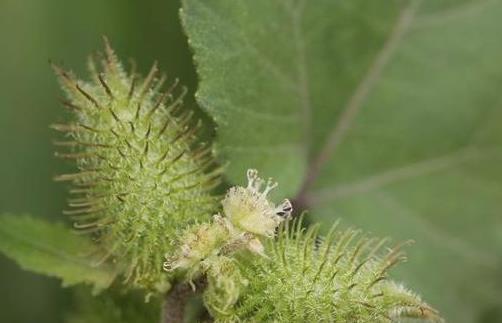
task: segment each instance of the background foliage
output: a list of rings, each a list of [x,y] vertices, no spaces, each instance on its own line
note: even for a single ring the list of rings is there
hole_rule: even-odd
[[[409,251],[411,261],[400,269],[399,276],[445,314],[451,322],[501,322],[502,270],[501,262],[502,228],[501,107],[500,102],[502,44],[499,35],[502,6],[498,0],[350,1],[296,1],[217,1],[185,0],[183,18],[193,46],[201,79],[198,101],[219,123],[218,149],[230,162],[229,179],[240,182],[243,168],[255,167],[281,181],[281,195],[300,196],[300,202],[312,202],[312,218],[327,224],[338,218],[379,235],[389,235],[398,240],[413,239],[418,242]],[[134,57],[143,72],[157,58],[162,69],[179,78],[194,92],[196,81],[192,60],[178,20],[179,1],[97,1],[71,3],[61,0],[4,0],[0,2],[0,38],[4,44],[0,53],[0,139],[2,147],[0,162],[0,212],[29,213],[60,221],[65,198],[64,185],[54,184],[50,179],[66,167],[52,156],[54,135],[47,125],[62,118],[62,110],[56,99],[59,89],[46,60],[60,61],[82,74],[86,55],[101,46],[101,35],[108,35],[119,55]],[[57,281],[23,272],[2,256],[0,263],[0,320],[8,322],[61,322],[70,301],[68,290],[61,290]],[[303,184],[326,142],[330,142],[317,180],[302,191]]]

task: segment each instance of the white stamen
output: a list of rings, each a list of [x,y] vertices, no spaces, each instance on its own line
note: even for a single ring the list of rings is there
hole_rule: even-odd
[[[278,184],[277,182],[273,182],[272,178],[269,178],[267,182],[266,188],[265,189],[262,194],[264,195],[262,196],[267,196],[269,192],[278,186]]]
[[[248,181],[248,185],[247,188],[251,188],[251,189],[255,187],[255,182],[258,177],[257,176],[258,173],[257,170],[253,169],[248,169],[247,174]]]

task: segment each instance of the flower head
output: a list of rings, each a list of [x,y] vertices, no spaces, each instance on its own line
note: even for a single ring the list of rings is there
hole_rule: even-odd
[[[273,236],[276,228],[281,222],[290,217],[292,210],[292,206],[289,200],[285,199],[282,203],[277,206],[270,202],[267,198],[268,193],[278,185],[270,179],[266,182],[265,188],[261,190],[265,181],[258,177],[258,171],[251,169],[247,171],[248,184],[247,187],[237,186],[230,189],[222,203],[225,216],[229,219],[234,226],[244,231],[259,235],[268,237]]]

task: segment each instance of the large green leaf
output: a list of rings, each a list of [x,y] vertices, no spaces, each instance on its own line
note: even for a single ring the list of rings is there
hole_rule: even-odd
[[[223,158],[230,161],[228,175],[231,181],[239,181],[246,168],[255,167],[279,180],[283,195],[297,196],[296,204],[310,209],[313,217],[327,223],[339,218],[380,235],[388,235],[398,240],[413,238],[417,242],[409,251],[411,261],[400,269],[398,275],[444,313],[450,322],[493,322],[502,318],[499,310],[502,297],[502,116],[502,43],[499,38],[502,22],[502,1],[429,0],[404,2],[355,0],[269,1],[184,0],[182,18],[193,49],[200,79],[198,101],[218,122],[218,147]]]
[[[0,215],[0,251],[17,262],[23,269],[55,277],[61,278],[64,286],[70,286],[80,283],[92,283],[96,292],[108,287],[116,276],[111,268],[104,265],[97,267],[94,260],[88,255],[93,249],[93,245],[89,240],[75,234],[61,224],[54,224],[28,216]]]

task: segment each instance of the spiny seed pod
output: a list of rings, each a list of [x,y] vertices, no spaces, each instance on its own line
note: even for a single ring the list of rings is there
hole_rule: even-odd
[[[98,264],[109,259],[116,261],[123,272],[126,280],[136,286],[163,291],[168,285],[162,269],[163,255],[171,249],[180,229],[197,220],[208,220],[218,207],[218,198],[209,193],[220,181],[221,168],[215,166],[211,146],[203,145],[196,141],[195,135],[201,124],[191,121],[193,111],[183,110],[182,105],[186,89],[182,89],[180,95],[175,95],[177,80],[166,90],[161,92],[165,77],[160,77],[155,63],[144,79],[132,71],[127,74],[105,39],[105,55],[101,60],[102,72],[98,68],[93,58],[89,59],[90,81],[84,82],[58,67],[53,66],[69,99],[63,104],[73,112],[73,119],[67,124],[54,124],[53,128],[65,134],[65,140],[55,143],[70,150],[56,155],[74,161],[79,172],[60,175],[56,179],[62,181],[70,181],[74,187],[70,192],[73,196],[68,202],[72,209],[64,212],[75,220],[75,227],[82,232],[92,233],[102,248],[103,253]]]
[[[325,238],[319,237],[317,224],[304,233],[300,220],[295,223],[291,229],[287,228],[281,231],[275,241],[269,240],[267,247],[268,258],[260,257],[250,260],[242,257],[239,267],[241,279],[246,283],[240,285],[236,281],[235,286],[241,286],[240,297],[236,300],[229,295],[227,299],[222,298],[222,294],[208,288],[204,294],[205,303],[218,322],[363,322],[397,322],[405,318],[417,318],[433,322],[442,322],[438,312],[422,301],[420,297],[394,282],[388,279],[388,270],[402,260],[404,256],[399,246],[384,253],[379,251],[386,241],[357,237],[359,232],[352,230],[336,231],[336,224]]]

